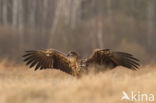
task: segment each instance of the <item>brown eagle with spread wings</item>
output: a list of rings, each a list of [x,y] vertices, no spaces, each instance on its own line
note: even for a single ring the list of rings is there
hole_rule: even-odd
[[[113,51],[109,49],[98,49],[94,50],[94,51],[89,58],[85,59],[82,59],[76,52],[72,51],[66,54],[60,52],[54,49],[49,49],[45,50],[36,50],[26,51],[25,55],[23,56],[27,66],[28,65],[31,67],[29,68],[35,67],[35,70],[40,69],[40,70],[45,69],[51,68],[52,69],[57,69],[72,75],[75,76],[79,76],[83,68],[84,69],[88,70],[88,68],[89,66],[94,64],[99,65],[104,65],[105,68],[113,69],[114,68],[117,66],[123,66],[129,69],[134,70],[138,69],[139,65],[139,60],[132,55],[128,53],[122,52]]]

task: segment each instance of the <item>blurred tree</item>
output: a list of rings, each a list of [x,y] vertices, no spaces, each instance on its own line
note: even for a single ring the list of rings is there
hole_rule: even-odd
[[[83,54],[87,54],[91,52],[94,48],[112,48],[117,49],[125,47],[131,43],[136,44],[138,48],[142,48],[146,54],[151,55],[156,54],[156,47],[152,47],[156,40],[155,32],[156,34],[156,19],[155,21],[156,13],[156,9],[154,5],[156,5],[156,1],[152,0],[0,0],[0,40],[2,44],[0,46],[4,47],[0,52],[1,53],[5,52],[5,48],[10,49],[7,54],[11,55],[17,52],[21,52],[24,50],[32,48],[38,49],[50,47],[60,49],[64,51],[68,51],[69,49],[76,50]]]

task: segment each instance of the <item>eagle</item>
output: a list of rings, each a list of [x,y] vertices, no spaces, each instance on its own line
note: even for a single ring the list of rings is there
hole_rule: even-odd
[[[24,63],[25,61],[27,66],[28,64],[30,68],[35,67],[35,70],[50,69],[55,69],[60,70],[71,75],[76,76],[80,76],[80,74],[84,71],[88,71],[90,66],[93,65],[100,65],[105,67],[106,68],[113,69],[118,66],[122,66],[132,70],[136,70],[139,69],[140,64],[139,63],[140,61],[131,54],[126,52],[112,51],[114,50],[108,49],[95,49],[91,55],[87,58],[81,58],[81,57],[78,53],[74,51],[70,51],[66,54],[54,49],[44,49],[42,50],[33,50],[25,51],[25,54],[23,55],[24,61]]]

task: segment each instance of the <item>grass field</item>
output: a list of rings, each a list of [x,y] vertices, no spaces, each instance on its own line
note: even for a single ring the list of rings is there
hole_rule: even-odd
[[[0,103],[134,103],[126,100],[121,101],[122,93],[122,91],[127,91],[125,92],[130,93],[131,91],[149,94],[151,93],[156,95],[156,66],[152,65],[142,66],[139,71],[133,71],[126,69],[122,67],[117,67],[116,69],[95,74],[96,73],[91,73],[82,77],[78,79],[69,75],[66,74],[60,71],[55,70],[51,70],[33,71],[32,69],[28,69],[24,64],[20,64],[10,63],[4,61],[0,63]],[[140,102],[143,103],[151,103],[149,102]],[[139,102],[133,102],[136,103],[141,103]]]

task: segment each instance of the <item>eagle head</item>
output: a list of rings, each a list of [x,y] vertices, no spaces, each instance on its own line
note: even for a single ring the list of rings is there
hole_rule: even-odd
[[[72,61],[76,61],[80,59],[80,58],[79,54],[73,51],[69,51],[67,55],[68,58]]]
[[[73,51],[69,51],[67,54],[67,57],[78,57],[78,53],[77,53]]]
[[[111,49],[103,49],[102,52],[106,55],[111,55],[112,53]]]

